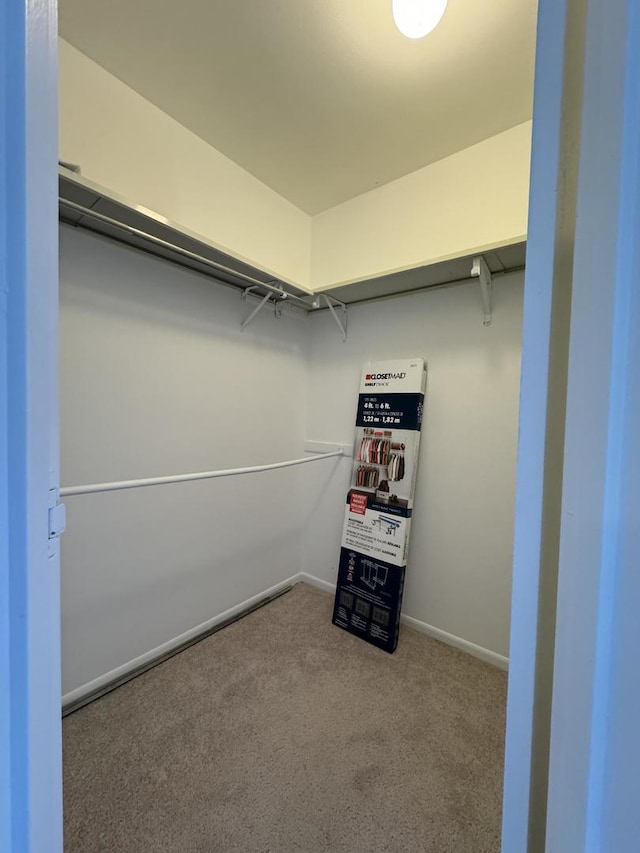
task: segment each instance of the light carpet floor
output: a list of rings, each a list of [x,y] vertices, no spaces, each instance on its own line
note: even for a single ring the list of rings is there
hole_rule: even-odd
[[[378,853],[384,851],[411,853],[497,853],[499,849],[506,690],[506,674],[410,629],[402,628],[398,650],[391,656],[331,625],[332,597],[302,583],[292,591],[77,712],[64,720],[65,853],[294,853]]]

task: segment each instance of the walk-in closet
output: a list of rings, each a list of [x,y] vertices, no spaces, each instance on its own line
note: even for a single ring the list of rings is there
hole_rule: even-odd
[[[61,498],[67,509],[61,547],[65,850],[69,853],[205,853],[371,853],[496,853],[500,848],[523,298],[529,180],[536,2],[449,0],[437,26],[422,38],[408,38],[398,29],[402,2],[265,2],[153,4],[60,0],[59,117]],[[395,376],[366,366],[424,360],[427,386],[419,405],[416,444],[390,404],[362,395],[361,382],[388,384]],[[390,618],[375,603],[392,582],[389,561],[409,535],[397,647],[391,654],[357,633],[369,618],[383,637]],[[340,591],[341,556],[350,513],[383,548],[380,556],[365,548],[357,574],[363,597]],[[349,630],[341,630],[338,607],[348,609]]]

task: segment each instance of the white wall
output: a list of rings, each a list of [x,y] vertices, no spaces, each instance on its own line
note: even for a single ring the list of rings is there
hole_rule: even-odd
[[[311,318],[307,436],[331,441],[352,442],[360,370],[366,360],[423,356],[428,362],[427,397],[403,611],[408,616],[504,657],[508,650],[523,277],[519,273],[494,281],[494,323],[484,328],[478,285],[473,283],[350,307],[348,343],[340,343],[328,312],[314,314]],[[343,459],[338,473],[316,469],[312,474],[315,484],[310,491],[303,557],[304,570],[322,580],[335,583],[345,500],[351,462]]]
[[[63,485],[248,465],[301,456],[304,438],[352,444],[358,379],[364,360],[422,355],[429,363],[427,402],[404,610],[406,615],[501,655],[507,655],[515,453],[519,372],[522,275],[496,280],[493,325],[484,328],[478,285],[470,284],[381,301],[349,309],[349,341],[344,345],[328,312],[278,319],[265,311],[244,334],[238,326],[251,309],[233,289],[65,225],[61,229],[61,396]],[[62,552],[63,693],[68,694],[302,571],[335,583],[350,460],[336,460],[268,474],[66,499],[69,517]]]
[[[251,309],[234,290],[84,232],[61,227],[61,408],[63,485],[259,464],[303,455],[306,379],[305,345],[308,321],[293,317],[278,319],[266,310],[244,334],[239,322]],[[299,468],[228,479],[66,499],[69,525],[62,544],[63,694],[69,693],[300,571],[299,487],[311,465]]]
[[[313,217],[311,280],[314,289],[321,289],[461,256],[526,240],[531,142],[531,121],[520,125]]]
[[[297,208],[63,40],[59,41],[60,84],[59,124],[60,134],[60,159],[80,165],[84,176],[206,237],[229,254],[254,264],[282,279],[304,288],[309,285],[310,217]]]
[[[522,241],[526,237],[531,124],[527,122],[311,218],[64,41],[60,40],[60,159],[79,164],[86,177],[206,237],[219,248],[303,289],[322,289]]]

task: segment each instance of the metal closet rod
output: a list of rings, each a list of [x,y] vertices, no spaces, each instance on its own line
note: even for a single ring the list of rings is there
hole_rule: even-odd
[[[297,459],[263,465],[231,469],[142,479],[90,484],[60,488],[60,496],[65,497],[106,492],[161,485],[225,477],[266,471],[295,466],[325,459],[344,456],[343,449],[318,454]]]
[[[253,286],[262,288],[284,300],[297,302],[307,310],[313,309],[313,305],[304,298],[289,293],[280,287],[259,280],[171,243],[133,226],[128,225],[84,206],[59,197],[59,204],[83,215],[109,225],[185,257],[215,270],[238,278]]]

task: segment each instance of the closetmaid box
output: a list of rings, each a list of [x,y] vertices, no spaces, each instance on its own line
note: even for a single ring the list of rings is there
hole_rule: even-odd
[[[426,363],[422,358],[369,363],[363,371],[358,398],[354,460],[350,487],[347,497],[333,618],[334,624],[389,652],[397,647],[401,606],[418,461],[418,455],[426,382]]]

